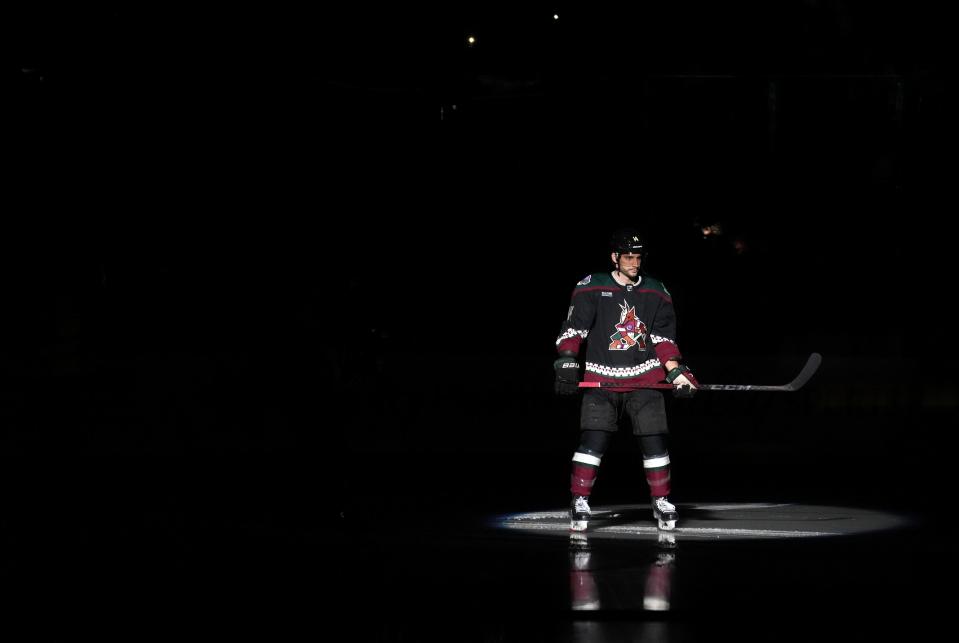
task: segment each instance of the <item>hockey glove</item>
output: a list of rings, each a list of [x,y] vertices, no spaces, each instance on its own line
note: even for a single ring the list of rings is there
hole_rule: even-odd
[[[554,368],[556,372],[555,391],[557,395],[573,395],[579,392],[578,384],[580,380],[580,365],[574,357],[567,356],[557,359],[554,363]]]
[[[666,376],[666,380],[674,386],[673,392],[675,397],[692,397],[700,385],[688,367],[684,365],[680,365],[670,370]]]

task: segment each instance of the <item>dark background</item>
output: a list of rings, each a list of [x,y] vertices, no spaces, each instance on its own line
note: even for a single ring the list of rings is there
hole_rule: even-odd
[[[680,499],[832,502],[918,511],[939,527],[936,554],[953,562],[954,521],[936,508],[946,502],[957,404],[952,280],[952,75],[946,64],[948,24],[933,3],[811,1],[779,3],[670,3],[622,8],[539,2],[521,9],[474,3],[455,9],[386,8],[362,3],[350,9],[84,6],[6,9],[11,47],[3,78],[9,102],[0,363],[4,468],[14,474],[5,534],[15,550],[48,545],[69,560],[79,552],[164,550],[162,560],[189,569],[190,551],[249,551],[252,543],[325,542],[377,515],[429,517],[563,506],[568,500],[568,459],[577,437],[577,402],[552,395],[554,341],[575,281],[608,265],[606,237],[621,225],[639,225],[650,234],[649,270],[671,289],[679,317],[679,343],[701,382],[776,384],[790,380],[813,350],[824,354],[823,368],[803,391],[791,395],[703,394],[688,403],[671,401],[675,493]],[[600,501],[638,501],[634,445],[621,435],[596,495]],[[705,238],[700,226],[721,222],[723,235]],[[72,528],[69,548],[52,535],[66,524]],[[28,564],[13,556],[7,568],[25,575]],[[127,535],[104,545],[103,530]]]

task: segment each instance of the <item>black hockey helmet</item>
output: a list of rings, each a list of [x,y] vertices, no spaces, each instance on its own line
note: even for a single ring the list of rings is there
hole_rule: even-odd
[[[638,231],[632,228],[623,228],[615,232],[610,239],[610,247],[611,251],[617,254],[630,253],[639,254],[644,261],[648,251],[645,241],[645,237]]]

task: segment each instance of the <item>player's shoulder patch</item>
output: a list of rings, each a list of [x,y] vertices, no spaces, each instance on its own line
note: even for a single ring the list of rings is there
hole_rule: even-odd
[[[594,273],[587,276],[577,283],[576,290],[583,289],[588,286],[591,290],[597,287],[611,286],[615,286],[615,283],[610,275],[606,273]]]

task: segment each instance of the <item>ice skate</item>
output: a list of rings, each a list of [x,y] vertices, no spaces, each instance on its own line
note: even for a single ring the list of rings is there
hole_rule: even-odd
[[[586,531],[591,514],[591,511],[588,502],[588,498],[584,496],[574,496],[571,504],[570,513],[570,530],[576,532]]]
[[[665,497],[654,497],[652,504],[654,518],[658,521],[658,527],[660,530],[669,531],[674,529],[678,516],[675,506]]]
[[[667,531],[658,531],[658,545],[661,550],[669,551],[677,548],[676,535]]]
[[[570,560],[573,570],[580,571],[588,569],[591,555],[591,549],[589,544],[587,535],[582,532],[570,532],[570,542],[569,546]]]
[[[570,533],[570,543],[569,548],[571,552],[576,551],[590,551],[590,546],[587,535],[584,533],[577,532],[573,533]]]

